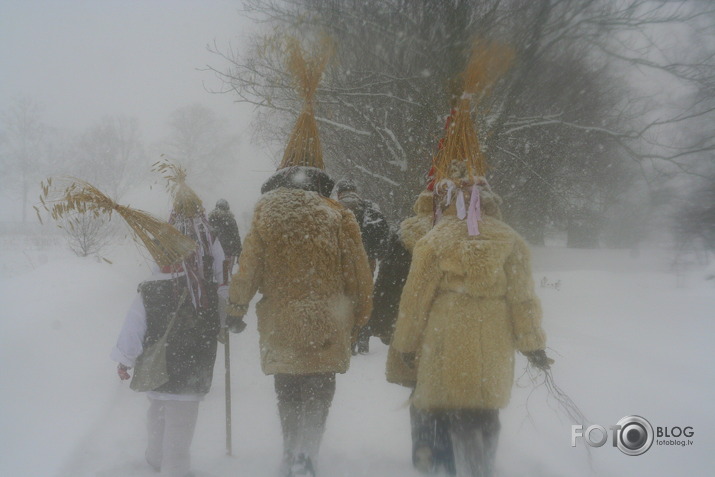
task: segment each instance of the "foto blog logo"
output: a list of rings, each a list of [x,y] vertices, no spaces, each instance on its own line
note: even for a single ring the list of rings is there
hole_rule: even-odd
[[[680,437],[691,437],[695,434],[692,426],[680,427],[658,427],[654,429],[650,422],[641,416],[631,415],[623,418],[615,425],[610,426],[612,446],[617,448],[626,455],[633,456],[641,455],[650,449],[654,442],[660,445],[671,445],[683,446],[692,445],[693,441],[689,439],[676,439]],[[571,446],[575,448],[577,439],[582,438],[590,447],[602,447],[608,440],[608,432],[605,427],[595,424],[588,427],[584,430],[582,425],[572,425],[571,436]],[[664,437],[668,439],[654,439]]]

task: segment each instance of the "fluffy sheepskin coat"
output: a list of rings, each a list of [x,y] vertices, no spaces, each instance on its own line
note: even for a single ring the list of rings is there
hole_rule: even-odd
[[[263,195],[255,207],[253,222],[244,242],[237,275],[233,278],[230,289],[230,302],[239,305],[248,304],[257,291],[263,295],[256,307],[263,373],[306,374],[332,372],[344,373],[349,367],[351,336],[368,321],[371,309],[372,279],[359,228],[353,214],[341,205],[314,192],[297,189],[279,188]]]
[[[468,236],[466,222],[457,218],[453,206],[446,210],[440,222],[415,244],[410,272],[402,294],[398,319],[392,345],[398,353],[417,353],[417,382],[412,401],[417,408],[432,410],[465,409],[493,409],[505,407],[508,403],[513,383],[515,350],[526,352],[545,348],[545,337],[541,327],[541,307],[534,291],[528,247],[522,238],[510,227],[494,217],[486,216],[479,222],[480,235]]]

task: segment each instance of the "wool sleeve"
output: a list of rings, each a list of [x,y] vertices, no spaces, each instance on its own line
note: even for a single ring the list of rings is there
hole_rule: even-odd
[[[342,276],[345,286],[345,293],[352,300],[354,312],[354,326],[361,327],[367,323],[372,309],[372,298],[373,284],[372,275],[366,253],[362,243],[360,229],[352,213],[347,210],[342,210],[341,229],[339,238],[341,253]]]
[[[252,225],[245,239],[239,261],[239,267],[238,271],[231,281],[229,292],[229,315],[231,315],[231,305],[248,305],[261,286],[263,277],[265,247],[257,226],[260,220],[260,211],[257,209],[255,213]]]
[[[145,308],[141,297],[138,293],[132,303],[127,313],[116,344],[109,355],[111,359],[128,367],[134,367],[137,358],[143,353],[143,343],[147,328]]]
[[[541,327],[542,311],[540,301],[535,293],[531,267],[530,253],[527,245],[521,237],[517,237],[512,251],[504,265],[507,284],[506,300],[514,336],[516,349],[522,352],[544,349],[546,340],[545,335]]]
[[[408,277],[402,292],[397,320],[392,345],[397,351],[406,353],[419,351],[433,301],[435,297],[443,274],[439,269],[436,254],[428,242],[419,241],[414,249],[413,258]]]

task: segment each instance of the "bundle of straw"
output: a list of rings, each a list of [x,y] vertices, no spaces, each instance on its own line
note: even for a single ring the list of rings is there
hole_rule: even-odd
[[[187,218],[199,216],[204,213],[203,205],[201,200],[198,196],[186,183],[186,179],[187,175],[185,169],[175,164],[164,160],[156,162],[152,166],[152,171],[162,174],[167,181],[167,189],[173,198],[173,209],[176,214]]]
[[[316,55],[311,58],[306,58],[302,48],[296,39],[289,40],[288,47],[287,69],[293,77],[295,84],[295,88],[304,101],[303,108],[292,131],[282,159],[278,169],[294,166],[306,166],[324,169],[321,145],[314,113],[314,99],[316,90],[326,66],[334,51],[333,45],[328,38],[323,39]]]
[[[156,218],[146,212],[118,204],[89,183],[80,179],[69,177],[60,177],[56,179],[50,178],[41,183],[42,191],[40,197],[40,201],[44,210],[48,212],[54,220],[59,220],[71,214],[78,213],[90,213],[97,217],[101,214],[107,214],[110,220],[113,212],[118,213],[129,226],[133,233],[133,238],[140,241],[147,249],[155,261],[162,266],[174,264],[182,260],[193,252],[197,246],[195,242],[181,233],[171,225]],[[35,207],[38,217],[42,223],[39,209]]]
[[[463,161],[467,163],[467,168],[470,179],[485,175],[487,167],[480,145],[475,126],[472,120],[471,113],[472,99],[481,100],[488,94],[490,88],[509,68],[514,58],[514,51],[509,46],[495,43],[489,43],[478,38],[473,44],[471,55],[467,65],[461,76],[463,92],[453,113],[442,147],[434,159],[434,175],[436,183],[450,176],[450,164],[454,161]]]

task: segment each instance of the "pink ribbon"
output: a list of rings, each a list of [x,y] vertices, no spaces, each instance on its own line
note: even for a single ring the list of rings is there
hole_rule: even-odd
[[[475,236],[480,234],[478,226],[478,222],[481,218],[480,198],[479,189],[475,183],[472,187],[469,207],[467,213],[467,218],[468,234],[471,236]],[[462,205],[464,202],[462,196]]]
[[[465,204],[464,195],[463,190],[459,189],[457,194],[456,207],[457,217],[461,220],[465,219],[467,215]]]

